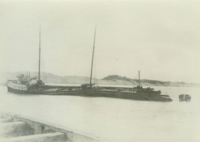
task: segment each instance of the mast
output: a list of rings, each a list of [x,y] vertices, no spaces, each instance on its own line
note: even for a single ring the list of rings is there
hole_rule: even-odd
[[[38,71],[38,80],[40,80],[40,69],[41,55],[41,27],[39,30],[39,58]]]
[[[139,87],[141,86],[140,83],[140,70],[138,70],[138,75]]]
[[[94,38],[93,45],[92,58],[91,64],[91,68],[90,81],[90,87],[92,87],[92,81],[93,69],[94,55],[95,46],[96,32],[96,24],[95,27]]]

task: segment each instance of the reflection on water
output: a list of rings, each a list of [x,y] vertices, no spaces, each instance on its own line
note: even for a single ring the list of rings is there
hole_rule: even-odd
[[[16,113],[31,117],[59,125],[67,129],[91,135],[97,137],[102,141],[108,141],[119,142],[117,141],[136,142],[199,142],[200,140],[200,92],[200,88],[166,87],[158,87],[155,89],[160,89],[164,93],[169,94],[174,101],[169,103],[153,102],[137,101],[107,98],[96,98],[65,96],[30,95],[20,95],[9,93],[7,93],[6,87],[0,87],[0,107],[1,111]],[[192,102],[179,102],[177,96],[182,93],[186,93],[192,96]]]

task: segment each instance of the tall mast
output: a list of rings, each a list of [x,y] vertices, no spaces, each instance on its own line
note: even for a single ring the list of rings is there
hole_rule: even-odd
[[[94,38],[93,45],[92,58],[91,64],[91,68],[90,81],[90,87],[92,87],[92,79],[93,69],[94,55],[95,46],[96,32],[96,24],[95,27]]]
[[[140,70],[138,70],[138,74],[139,86],[140,88]]]
[[[40,69],[41,55],[41,27],[39,30],[39,58],[38,71],[38,80],[40,80]]]

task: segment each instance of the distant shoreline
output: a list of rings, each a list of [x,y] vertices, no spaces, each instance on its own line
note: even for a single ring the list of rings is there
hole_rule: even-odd
[[[81,85],[79,84],[89,83],[89,77],[73,76],[60,76],[49,73],[43,72],[41,74],[41,79],[47,84],[60,84],[65,85],[74,84]],[[136,86],[139,84],[138,79],[132,79],[124,76],[114,75],[110,75],[100,79],[93,79],[93,83],[94,83],[100,86],[106,85],[107,86]],[[142,86],[157,87],[200,87],[200,84],[196,83],[177,82],[164,81],[156,80],[143,79],[140,81]],[[8,73],[4,74],[0,83],[1,86],[6,86],[6,83],[8,79],[13,79],[16,77],[17,73],[13,72],[15,73]],[[30,73],[32,77],[36,77],[37,76],[37,72],[32,72]]]

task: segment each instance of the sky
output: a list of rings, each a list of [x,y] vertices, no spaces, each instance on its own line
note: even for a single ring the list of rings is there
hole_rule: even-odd
[[[38,67],[39,27],[41,27],[41,46],[42,50],[41,67],[42,72],[47,72],[63,76],[89,76],[95,27],[97,24],[96,42],[95,46],[94,73],[94,78],[102,78],[108,75],[116,74],[132,78],[137,78],[137,71],[141,70],[141,79],[147,79],[169,81],[179,81],[200,83],[200,58],[199,54],[200,36],[200,2],[192,0],[190,1],[178,0],[174,1],[170,0],[124,0],[114,0],[78,1],[62,0],[42,1],[24,0],[22,1],[0,0],[0,72],[38,71]]]

